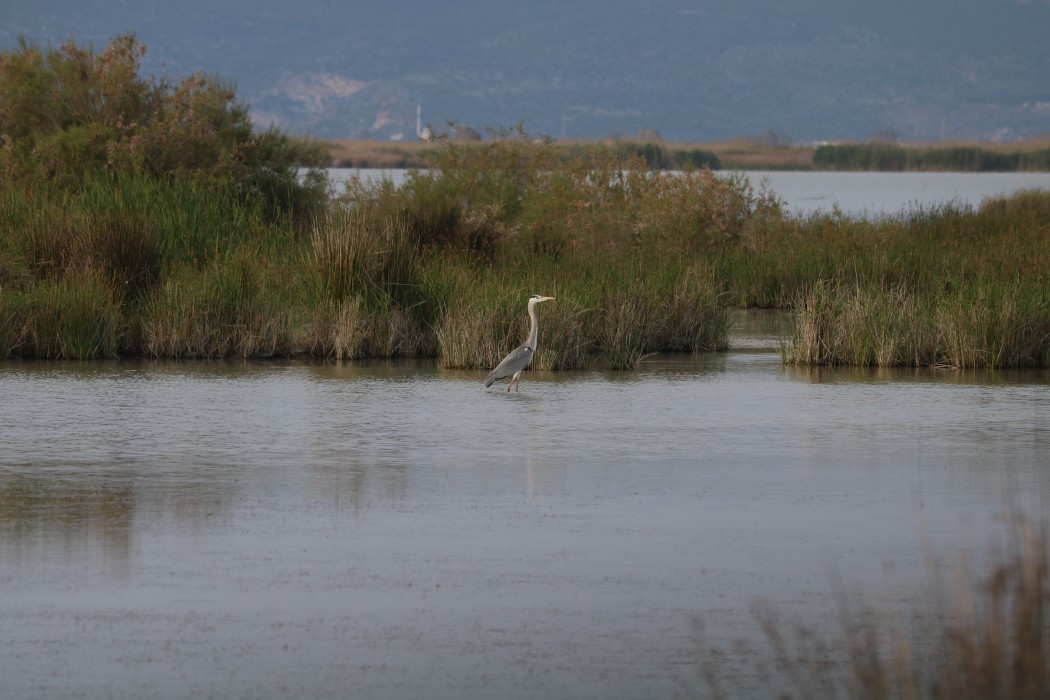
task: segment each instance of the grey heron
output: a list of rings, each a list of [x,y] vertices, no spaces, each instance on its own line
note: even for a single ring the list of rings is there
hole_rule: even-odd
[[[534,355],[538,339],[538,326],[535,308],[536,304],[555,299],[554,297],[535,295],[528,300],[528,312],[530,319],[530,332],[527,340],[512,351],[492,370],[485,380],[485,388],[490,387],[496,380],[511,376],[511,380],[507,387],[507,392],[517,383],[516,391],[520,391],[520,377],[522,370],[530,364]]]

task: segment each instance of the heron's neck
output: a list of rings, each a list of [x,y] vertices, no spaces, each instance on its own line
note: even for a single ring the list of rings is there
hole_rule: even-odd
[[[530,347],[535,352],[538,340],[538,327],[537,318],[535,310],[535,303],[530,303],[528,306],[528,311],[530,319],[530,331],[527,342],[528,347]]]

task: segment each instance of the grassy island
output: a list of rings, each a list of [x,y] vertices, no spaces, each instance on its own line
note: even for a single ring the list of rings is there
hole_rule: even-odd
[[[792,308],[799,313],[786,362],[969,367],[1047,367],[1050,355],[1050,193],[1033,191],[971,209],[947,207],[870,223],[832,214],[802,218],[788,215],[775,196],[739,178],[714,176],[708,152],[695,148],[684,171],[669,175],[651,167],[651,155],[597,145],[568,152],[559,144],[507,130],[482,143],[428,143],[425,168],[413,172],[402,187],[352,181],[343,192],[329,193],[320,168],[329,161],[326,146],[271,130],[257,134],[228,83],[198,74],[175,84],[138,78],[142,46],[126,35],[98,53],[72,43],[46,50],[28,41],[0,58],[0,358],[87,358],[126,356],[205,358],[432,356],[448,367],[489,367],[524,334],[526,296],[537,292],[559,297],[546,308],[537,366],[543,368],[633,368],[649,352],[725,349],[731,306]]]

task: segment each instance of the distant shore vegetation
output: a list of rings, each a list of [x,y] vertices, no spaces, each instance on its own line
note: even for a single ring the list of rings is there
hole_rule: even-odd
[[[737,175],[715,176],[710,168],[736,157],[730,149],[661,149],[598,143],[574,150],[516,129],[496,131],[483,140],[427,143],[427,167],[410,171],[403,185],[352,179],[342,192],[327,191],[327,145],[270,130],[256,132],[228,82],[213,76],[143,80],[138,73],[144,46],[128,34],[99,51],[70,42],[46,49],[26,39],[0,60],[0,357],[42,359],[307,357],[327,360],[435,356],[443,367],[490,368],[526,334],[525,299],[536,292],[559,297],[545,308],[536,368],[634,368],[650,353],[725,350],[732,307],[789,308],[797,321],[783,358],[792,363],[956,367],[1048,367],[1050,359],[1050,192],[1028,192],[973,208],[950,206],[868,222],[833,213],[804,217],[788,214],[775,195]],[[665,163],[681,163],[681,173],[666,175]]]
[[[941,144],[901,144],[875,140],[866,142],[793,145],[785,141],[759,137],[709,143],[668,143],[657,137],[642,135],[595,140],[557,139],[550,142],[566,162],[592,151],[612,153],[623,163],[640,158],[650,169],[676,171],[703,168],[718,170],[868,171],[985,172],[1050,172],[1050,138],[1032,139],[1024,142],[1004,144],[955,143]],[[335,167],[388,169],[429,167],[440,154],[440,143],[419,141],[378,141],[336,140],[327,142],[329,166]],[[461,141],[465,148],[469,142]]]

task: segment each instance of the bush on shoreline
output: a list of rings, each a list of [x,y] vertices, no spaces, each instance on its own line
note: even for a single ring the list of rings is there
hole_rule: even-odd
[[[44,48],[22,36],[17,49],[0,54],[0,181],[6,187],[45,182],[75,191],[85,176],[139,174],[168,182],[187,177],[228,189],[244,201],[256,200],[272,215],[307,216],[322,204],[323,186],[316,172],[301,183],[297,169],[303,165],[317,169],[325,163],[325,150],[321,143],[294,139],[274,129],[254,133],[246,105],[238,103],[230,81],[198,73],[173,83],[167,79],[145,80],[139,76],[140,62],[147,49],[131,34],[117,36],[101,51],[79,45],[72,39],[58,47]]]

